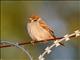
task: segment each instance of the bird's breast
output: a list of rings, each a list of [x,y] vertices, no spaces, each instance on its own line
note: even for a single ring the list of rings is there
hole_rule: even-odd
[[[40,41],[41,40],[49,39],[53,38],[49,32],[43,28],[41,27],[39,23],[31,23],[29,24],[31,31],[31,33],[30,34],[34,36],[36,39]]]

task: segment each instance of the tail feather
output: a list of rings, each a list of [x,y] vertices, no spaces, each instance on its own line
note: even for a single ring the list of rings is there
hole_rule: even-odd
[[[64,46],[64,44],[60,42],[58,43],[63,46]],[[56,39],[55,35],[54,37],[53,35],[54,39],[55,39]],[[55,40],[55,41],[56,41],[57,40]]]
[[[60,42],[58,43],[63,46],[64,46],[64,44]]]

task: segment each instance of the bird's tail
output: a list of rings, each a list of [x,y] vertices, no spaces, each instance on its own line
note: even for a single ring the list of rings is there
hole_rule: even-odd
[[[58,43],[63,46],[64,46],[64,44],[60,42]],[[54,36],[53,36],[55,40],[56,42],[56,37]]]
[[[64,46],[64,44],[60,42],[58,43],[63,46]]]

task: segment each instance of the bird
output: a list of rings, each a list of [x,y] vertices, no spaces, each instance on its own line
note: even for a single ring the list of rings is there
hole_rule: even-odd
[[[27,26],[28,33],[32,39],[33,43],[35,41],[45,41],[51,39],[55,39],[56,38],[54,34],[54,32],[48,25],[41,17],[34,15],[35,16],[31,16],[28,21]],[[59,44],[64,45],[62,43]]]

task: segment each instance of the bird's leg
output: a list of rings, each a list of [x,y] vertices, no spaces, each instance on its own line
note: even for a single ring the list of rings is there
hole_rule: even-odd
[[[33,40],[32,39],[31,43],[34,47],[34,44],[35,40]]]
[[[49,42],[46,40],[45,39],[43,43],[45,43],[45,44]]]
[[[49,42],[46,40],[41,40],[44,42],[40,42],[45,44]]]

